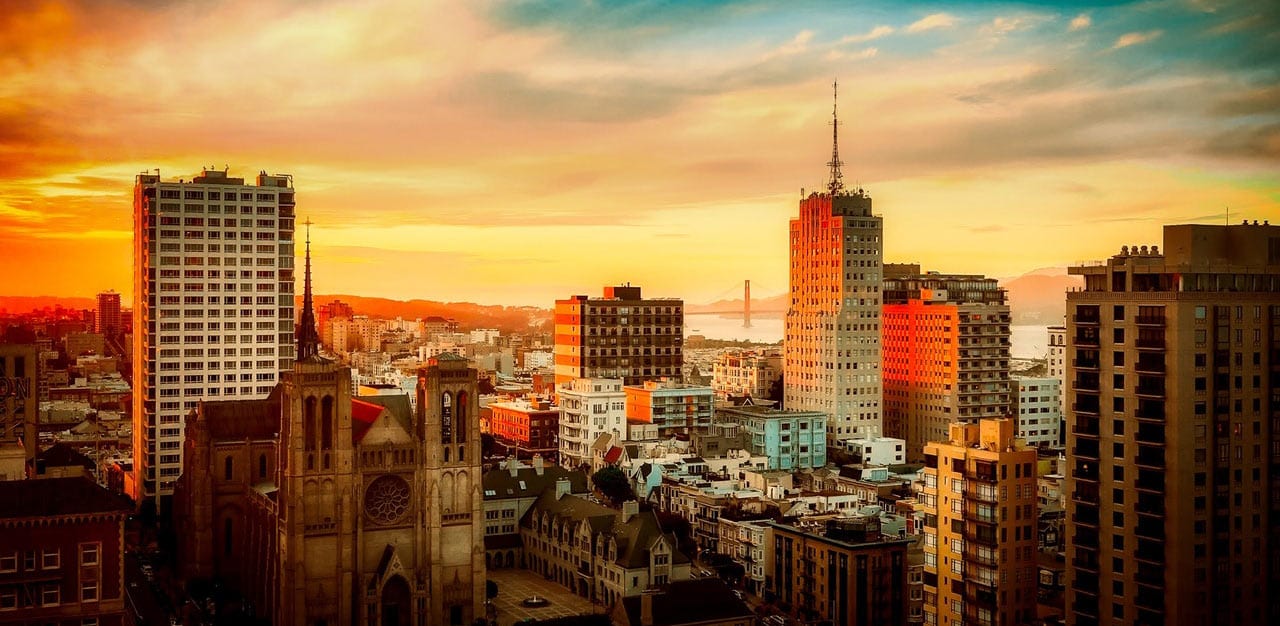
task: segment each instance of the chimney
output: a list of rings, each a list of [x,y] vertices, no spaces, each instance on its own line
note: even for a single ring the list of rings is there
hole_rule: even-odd
[[[653,626],[653,599],[654,593],[649,591],[641,592],[640,601],[640,626]]]
[[[639,513],[639,502],[635,499],[626,501],[622,505],[623,523]]]
[[[518,474],[519,465],[518,460],[514,457],[509,457],[507,460],[507,468],[511,477],[516,477]]]
[[[569,479],[561,476],[556,482],[555,487],[555,499],[558,500],[565,495],[569,494],[571,491],[571,483]]]
[[[535,473],[539,476],[543,475],[544,471],[544,464],[543,457],[539,454],[534,455],[532,460],[535,471]]]

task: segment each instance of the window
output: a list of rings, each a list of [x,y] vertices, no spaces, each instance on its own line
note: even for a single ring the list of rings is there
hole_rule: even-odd
[[[17,607],[17,593],[15,589],[11,587],[0,589],[0,611],[7,610],[15,610]]]
[[[83,582],[82,581],[80,598],[81,602],[96,602],[98,599],[98,584],[96,580]]]
[[[56,549],[47,549],[43,551],[42,558],[42,569],[56,569],[60,567],[60,550]]]
[[[41,606],[57,606],[60,602],[60,589],[57,583],[45,585],[42,591]]]
[[[0,555],[0,573],[9,573],[16,572],[17,570],[18,559],[17,552],[4,555]]]
[[[99,564],[99,544],[94,543],[90,544],[80,544],[80,564],[83,566],[91,566]]]

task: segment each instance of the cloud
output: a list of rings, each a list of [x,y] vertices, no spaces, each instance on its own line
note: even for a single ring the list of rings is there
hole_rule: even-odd
[[[893,27],[885,25],[878,25],[871,30],[862,34],[845,36],[839,42],[843,44],[852,43],[863,43],[887,36],[896,31]]]
[[[1131,32],[1121,35],[1116,41],[1111,49],[1119,49],[1146,43],[1154,40],[1162,36],[1163,30],[1152,30],[1144,32]]]
[[[935,13],[927,16],[909,25],[905,30],[909,33],[917,33],[940,28],[948,28],[954,25],[958,21],[955,17],[946,13]]]
[[[829,51],[825,58],[831,60],[863,60],[872,58],[878,55],[879,49],[875,47],[870,47],[854,52],[846,52],[835,50]]]
[[[1083,30],[1089,28],[1092,23],[1091,17],[1087,14],[1082,13],[1073,18],[1070,22],[1068,31],[1073,32]]]

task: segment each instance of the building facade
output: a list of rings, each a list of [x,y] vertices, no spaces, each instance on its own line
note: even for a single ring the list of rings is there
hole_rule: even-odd
[[[883,337],[885,425],[886,435],[907,440],[907,460],[919,462],[926,442],[947,440],[950,423],[971,422],[987,417],[1008,417],[1012,394],[1009,376],[1010,312],[996,280],[982,276],[904,273],[884,279]]]
[[[796,615],[806,622],[827,620],[835,626],[865,626],[906,623],[908,602],[908,573],[907,552],[911,539],[886,539],[879,533],[879,519],[874,517],[858,517],[828,521],[825,528],[804,528],[771,521],[768,535],[770,572],[766,582],[780,602],[789,604]]]
[[[136,501],[153,500],[162,506],[183,468],[184,416],[202,400],[265,398],[273,389],[283,371],[290,370],[294,356],[294,266],[295,194],[290,176],[259,174],[255,185],[218,171],[207,171],[189,181],[163,182],[158,174],[138,174],[134,190],[133,403],[134,467],[138,475]]]
[[[1017,437],[1026,441],[1028,445],[1039,447],[1058,446],[1062,421],[1061,410],[1061,383],[1057,377],[1033,377],[1013,376],[1012,383],[1015,388],[1010,414],[1017,420]]]
[[[1071,274],[1084,276],[1084,289],[1068,293],[1067,372],[1071,408],[1068,433],[1066,610],[1069,624],[1181,624],[1274,623],[1280,619],[1280,594],[1276,594],[1280,557],[1280,424],[1276,368],[1280,361],[1280,226],[1254,225],[1165,225],[1162,252],[1158,246],[1126,246],[1103,263],[1071,268]]]
[[[603,298],[592,298],[582,295],[555,301],[555,383],[559,385],[576,378],[621,378],[627,386],[668,377],[681,378],[683,363],[683,300],[672,298],[642,299],[641,287],[625,286],[604,287]]]
[[[971,624],[995,626],[1025,624],[1036,619],[1036,564],[1038,528],[1036,464],[1036,450],[1017,444],[1014,421],[1003,419],[983,419],[977,424],[952,424],[949,440],[926,445],[924,477],[920,498],[926,512],[924,547],[925,584],[924,623],[945,626]]]
[[[1066,418],[1068,409],[1067,405],[1066,380],[1066,326],[1052,326],[1047,328],[1048,336],[1048,349],[1046,358],[1047,376],[1059,380],[1060,417],[1058,446],[1064,446],[1066,441]]]
[[[559,427],[560,464],[567,468],[575,469],[585,465],[590,466],[593,460],[591,446],[603,433],[611,433],[618,442],[627,437],[626,397],[621,379],[607,379],[585,378],[574,380],[559,386],[557,394],[560,408]]]
[[[718,398],[749,396],[758,399],[767,399],[774,383],[782,376],[783,364],[782,354],[775,350],[759,352],[752,350],[741,350],[723,353],[719,356],[713,365],[713,376],[711,386]]]
[[[109,337],[117,337],[122,333],[121,314],[121,298],[119,293],[112,291],[97,293],[97,306],[95,317],[94,332]]]
[[[125,621],[124,567],[124,522],[132,507],[128,501],[82,477],[0,481],[0,559],[0,624],[71,624],[89,626],[120,626],[133,623],[132,617]]]
[[[718,421],[738,423],[744,431],[743,439],[751,454],[767,456],[769,465],[767,469],[790,471],[825,467],[827,459],[827,414],[823,412],[780,411],[772,408],[757,406],[723,407],[718,412]]]
[[[546,398],[532,397],[499,402],[492,402],[486,406],[490,411],[489,432],[517,458],[541,457],[552,463],[556,463],[559,452],[559,432],[560,408]]]
[[[37,451],[37,433],[39,414],[37,351],[35,344],[0,344],[0,481],[20,479],[34,475],[32,463]]]
[[[687,434],[707,428],[712,422],[714,403],[714,392],[710,387],[686,384],[670,380],[646,381],[641,384],[624,386],[626,419],[654,424],[658,429],[660,437],[668,437],[677,434]]]

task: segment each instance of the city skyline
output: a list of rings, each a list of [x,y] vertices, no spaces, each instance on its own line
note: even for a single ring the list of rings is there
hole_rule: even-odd
[[[13,105],[0,107],[0,234],[10,295],[89,296],[110,288],[130,295],[130,181],[142,170],[159,167],[164,180],[192,177],[204,166],[249,176],[261,169],[295,175],[301,215],[315,220],[317,292],[550,306],[554,298],[628,280],[657,295],[710,302],[750,279],[760,296],[786,292],[786,226],[803,189],[822,190],[830,148],[830,82],[839,78],[845,181],[869,189],[885,222],[884,259],[952,271],[1005,276],[1107,256],[1113,241],[1153,244],[1163,223],[1208,222],[1279,219],[1277,62],[1271,57],[1279,14],[1241,2],[1072,3],[1066,8],[1035,3],[870,4],[851,11],[816,2],[780,9],[757,3],[688,3],[660,10],[640,4],[574,6],[375,3],[371,5],[244,3],[166,7],[126,1],[78,5],[49,2],[0,9],[0,38],[12,44],[0,61],[10,79],[0,90]]]

